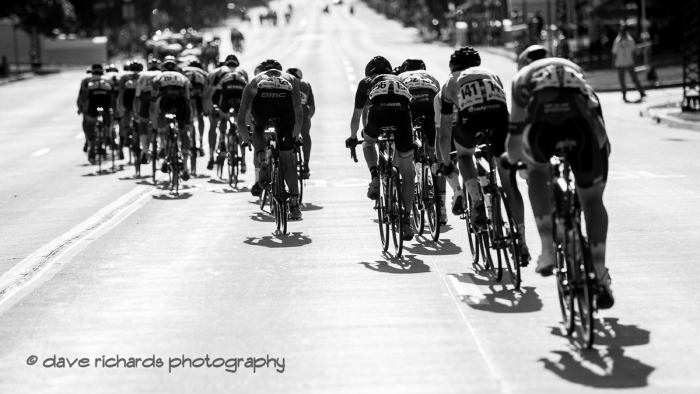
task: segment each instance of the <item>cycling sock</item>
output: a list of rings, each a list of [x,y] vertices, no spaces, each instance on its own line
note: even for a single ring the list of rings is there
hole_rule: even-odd
[[[596,244],[591,244],[590,248],[591,258],[598,278],[602,277],[605,273],[605,261],[606,243],[594,243]]]
[[[465,186],[470,195],[472,199],[472,201],[481,201],[482,199],[479,188],[479,184],[478,180],[474,179],[470,179],[465,182],[466,184]]]
[[[551,215],[542,215],[544,216],[535,217],[537,228],[542,241],[542,254],[548,253],[552,253],[555,249],[553,238],[552,219]]]
[[[370,168],[371,177],[373,178],[378,177],[377,167],[375,166],[374,166]]]
[[[518,232],[522,238],[522,244],[525,245],[526,245],[525,234],[525,225],[523,224],[517,224],[517,228]]]

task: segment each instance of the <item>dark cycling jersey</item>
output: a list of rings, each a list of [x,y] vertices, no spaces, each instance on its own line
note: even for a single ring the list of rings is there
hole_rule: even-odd
[[[247,85],[248,81],[243,72],[239,71],[230,71],[223,74],[220,79],[221,91],[220,100],[218,104],[220,109],[225,113],[229,112],[230,108],[233,108],[237,114],[241,102],[243,91]]]
[[[295,122],[294,100],[292,96],[295,92],[293,84],[297,79],[291,75],[277,70],[268,70],[255,76],[251,82],[254,96],[251,106],[251,112],[256,132],[262,132],[271,118],[279,118],[276,129],[280,150],[287,151],[294,149],[294,139],[293,135]]]
[[[301,97],[301,101],[303,112],[303,116],[305,120],[310,118],[310,111],[309,107],[315,107],[315,101],[313,93],[311,86],[308,82],[299,80],[299,85]]]

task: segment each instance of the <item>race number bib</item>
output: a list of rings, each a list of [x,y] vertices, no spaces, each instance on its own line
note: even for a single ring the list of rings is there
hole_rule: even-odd
[[[390,94],[394,94],[406,97],[410,100],[412,96],[410,94],[408,89],[404,84],[397,81],[383,81],[379,82],[373,86],[370,92],[369,99],[372,100],[378,96]]]
[[[258,82],[257,87],[260,89],[279,89],[291,91],[293,90],[292,85],[290,82],[282,78],[271,76],[266,75]]]
[[[458,106],[460,110],[466,109],[475,105],[481,104],[485,101],[481,91],[479,81],[473,81],[462,86],[458,95]]]
[[[494,81],[489,79],[483,80],[486,96],[487,101],[492,100],[501,101],[499,102],[507,103],[505,94],[500,86]]]
[[[411,90],[416,89],[429,89],[435,92],[439,92],[439,87],[429,78],[418,75],[412,75],[403,81],[407,87]]]
[[[162,75],[160,78],[159,82],[161,86],[165,87],[167,86],[184,87],[186,83],[188,80],[184,78],[180,78],[176,75]]]

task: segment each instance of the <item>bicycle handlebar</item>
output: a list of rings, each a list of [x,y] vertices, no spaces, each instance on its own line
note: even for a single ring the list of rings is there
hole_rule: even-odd
[[[358,161],[356,153],[356,146],[364,142],[362,141],[364,140],[357,140],[355,141],[354,141],[353,145],[348,147],[350,149],[351,153],[351,157],[354,161],[356,164]]]

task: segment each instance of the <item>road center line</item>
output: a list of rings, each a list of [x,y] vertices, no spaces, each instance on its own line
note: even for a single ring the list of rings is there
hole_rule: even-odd
[[[32,157],[38,157],[43,155],[49,152],[51,150],[48,148],[43,148],[41,149],[36,151],[29,156]]]
[[[100,210],[85,221],[42,247],[25,258],[0,277],[0,307],[20,291],[26,290],[31,291],[27,288],[45,273],[72,249],[87,239],[93,241],[118,224],[150,200],[146,198],[155,188],[151,186],[140,185]]]

